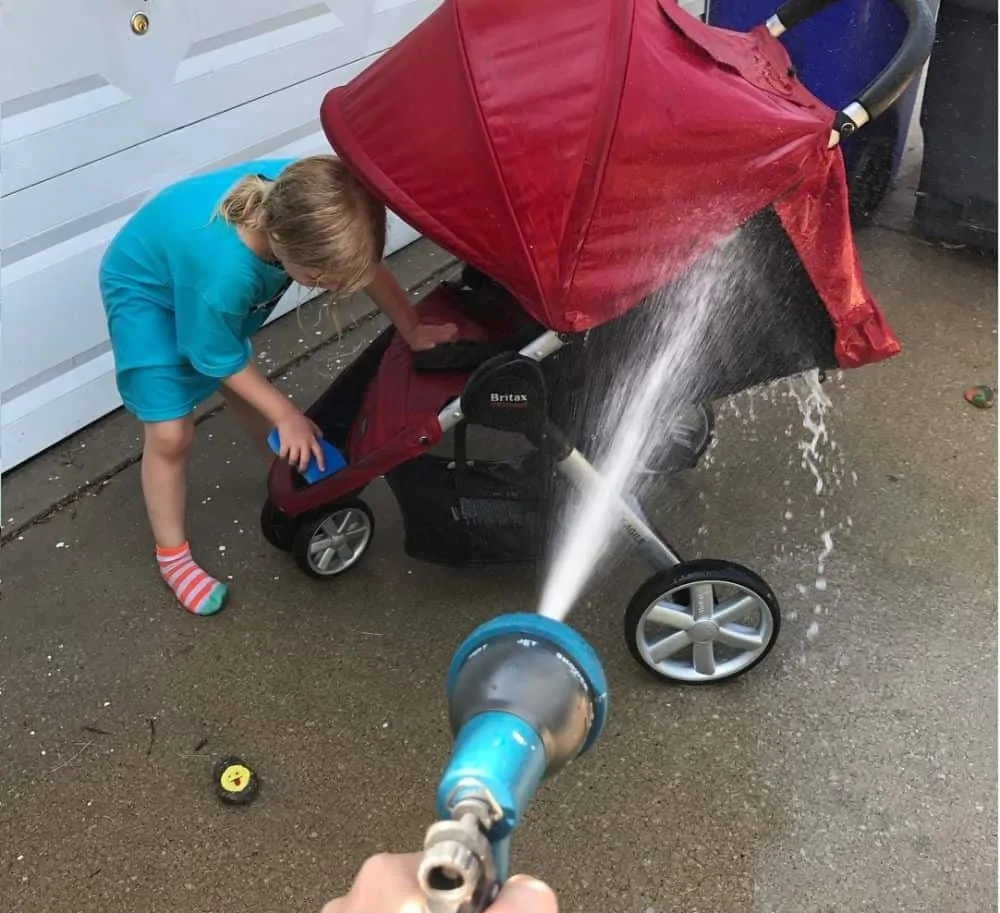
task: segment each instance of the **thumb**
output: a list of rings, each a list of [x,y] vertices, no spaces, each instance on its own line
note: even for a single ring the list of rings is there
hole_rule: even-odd
[[[495,903],[489,907],[487,913],[558,913],[558,902],[555,894],[547,885],[533,878],[522,875],[515,875],[506,882]]]

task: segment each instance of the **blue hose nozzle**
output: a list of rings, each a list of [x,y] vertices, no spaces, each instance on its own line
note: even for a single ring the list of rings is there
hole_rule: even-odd
[[[477,628],[458,648],[448,670],[447,686],[450,720],[455,742],[436,794],[440,822],[429,830],[420,878],[431,913],[463,913],[482,909],[508,875],[509,839],[543,779],[557,772],[591,747],[604,729],[608,704],[607,680],[598,657],[584,638],[566,624],[536,614],[518,613],[501,616]]]

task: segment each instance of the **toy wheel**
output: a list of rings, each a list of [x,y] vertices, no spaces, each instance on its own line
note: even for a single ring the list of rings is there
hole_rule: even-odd
[[[715,425],[715,414],[711,403],[706,401],[686,407],[670,429],[669,438],[664,431],[662,437],[666,438],[652,453],[647,459],[643,472],[649,475],[668,474],[695,468],[711,443]]]
[[[262,509],[260,520],[261,531],[266,541],[278,550],[289,551],[293,546],[297,527],[294,522],[279,511],[270,501],[266,501]]]
[[[309,576],[320,579],[328,579],[342,574],[359,562],[369,547],[374,533],[375,523],[373,514],[364,502],[357,500],[342,504],[304,523],[295,536],[293,554],[300,568]]]
[[[222,801],[228,804],[239,805],[247,804],[255,798],[259,791],[259,781],[254,772],[245,761],[236,757],[227,757],[218,762],[215,766],[213,772],[217,794]]]
[[[675,682],[698,684],[724,681],[745,673],[762,661],[773,647],[780,629],[780,609],[776,597],[763,579],[748,568],[728,561],[700,560],[683,563],[670,570],[656,574],[637,591],[626,611],[624,621],[625,637],[632,656],[655,676]]]

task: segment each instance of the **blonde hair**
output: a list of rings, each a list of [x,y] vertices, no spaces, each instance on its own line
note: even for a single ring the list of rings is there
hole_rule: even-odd
[[[372,268],[383,260],[386,236],[386,208],[358,180],[335,155],[314,155],[289,164],[273,182],[258,175],[247,175],[232,187],[217,208],[217,214],[232,225],[264,233],[269,240],[279,246],[283,256],[300,268],[318,273],[323,285],[340,294],[350,294],[360,288]]]

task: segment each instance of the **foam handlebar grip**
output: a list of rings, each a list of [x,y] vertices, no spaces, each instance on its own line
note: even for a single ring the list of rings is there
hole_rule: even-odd
[[[325,470],[321,471],[318,467],[315,455],[311,458],[306,470],[301,474],[308,484],[314,484],[335,474],[347,466],[347,461],[336,447],[321,437],[319,442],[324,455]],[[277,429],[272,429],[267,440],[269,446],[276,455],[280,453],[280,440]]]

